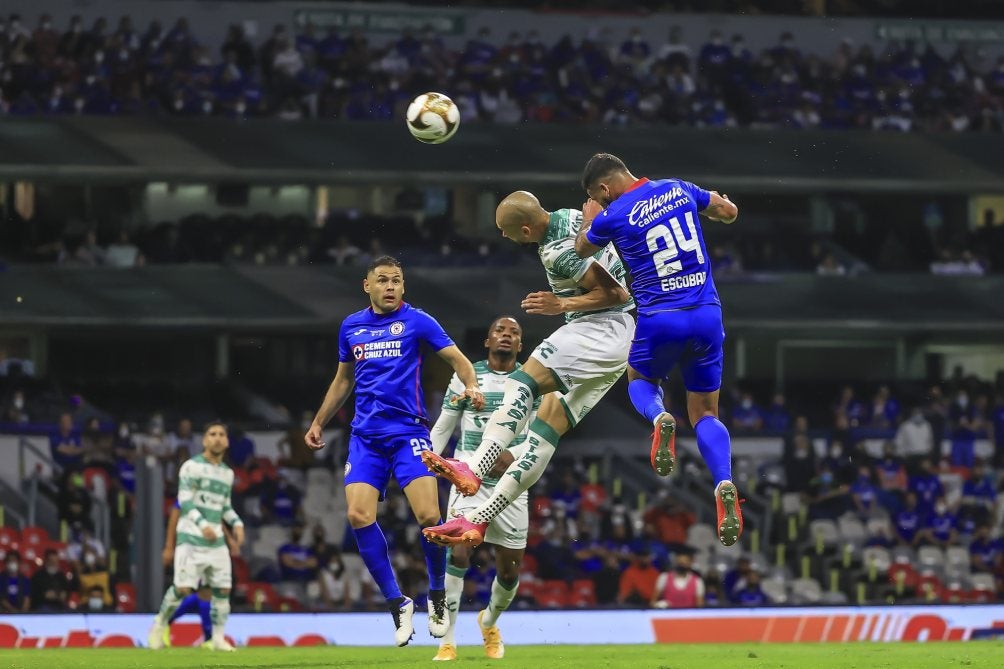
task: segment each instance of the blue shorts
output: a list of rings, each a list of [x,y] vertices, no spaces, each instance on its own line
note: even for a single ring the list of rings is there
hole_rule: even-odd
[[[366,483],[380,491],[380,500],[384,499],[388,483],[392,474],[402,490],[414,480],[420,477],[433,476],[422,461],[420,455],[422,450],[431,450],[431,444],[428,430],[400,435],[393,435],[382,437],[374,437],[352,434],[349,441],[348,456],[345,468],[344,484]]]
[[[725,337],[721,307],[717,305],[703,305],[694,308],[638,315],[637,325],[628,360],[630,366],[645,377],[653,379],[665,379],[676,365],[680,365],[685,387],[690,392],[710,392],[720,389],[723,367],[723,345]]]

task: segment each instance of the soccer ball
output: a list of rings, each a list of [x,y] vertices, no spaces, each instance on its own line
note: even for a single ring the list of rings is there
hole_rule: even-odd
[[[420,95],[413,100],[407,109],[406,120],[409,131],[415,138],[424,143],[435,144],[442,143],[450,139],[458,131],[460,120],[459,109],[450,98],[440,93],[429,92]]]

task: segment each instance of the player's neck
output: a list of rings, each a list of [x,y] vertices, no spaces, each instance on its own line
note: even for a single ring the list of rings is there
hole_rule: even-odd
[[[223,457],[222,453],[218,455],[214,455],[208,450],[204,450],[203,455],[204,459],[211,464],[218,465],[222,463]]]
[[[515,355],[509,356],[505,356],[498,354],[494,354],[490,353],[488,359],[488,365],[491,370],[497,372],[503,372],[507,373],[511,372],[515,369],[516,363]]]

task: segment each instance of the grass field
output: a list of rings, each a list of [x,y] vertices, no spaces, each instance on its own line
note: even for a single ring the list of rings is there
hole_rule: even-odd
[[[619,667],[638,669],[848,669],[884,668],[897,669],[996,669],[1004,666],[1004,643],[993,641],[962,643],[928,643],[772,644],[581,646],[515,646],[506,648],[506,659],[499,661],[486,660],[479,646],[461,647],[458,665],[464,667],[539,667],[543,669],[565,669]],[[232,655],[194,649],[170,649],[155,652],[143,649],[0,650],[0,669],[135,669],[194,669],[224,667],[242,667],[270,669],[365,667],[425,667],[442,666],[430,661],[435,649],[427,647],[401,648],[317,647],[311,648],[264,648],[242,649]]]

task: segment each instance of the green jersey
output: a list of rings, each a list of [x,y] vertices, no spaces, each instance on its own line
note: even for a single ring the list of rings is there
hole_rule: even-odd
[[[213,465],[201,454],[186,461],[180,469],[178,500],[180,515],[177,527],[177,544],[189,544],[202,547],[217,547],[225,544],[222,522],[232,527],[244,524],[231,505],[231,493],[235,474],[230,467],[222,463]],[[213,528],[217,538],[211,542],[201,534],[204,527]]]
[[[594,255],[585,259],[579,258],[575,251],[575,240],[582,221],[582,215],[580,211],[572,209],[561,209],[551,213],[546,234],[539,244],[538,253],[546,271],[548,280],[554,294],[559,297],[571,297],[581,295],[587,292],[579,286],[579,282],[594,262],[599,262],[617,282],[626,288],[624,267],[612,244],[609,244]],[[630,297],[627,302],[615,306],[588,312],[566,312],[565,317],[567,322],[586,315],[605,312],[626,312],[634,307],[634,300]]]
[[[442,412],[459,417],[461,434],[455,448],[454,458],[468,462],[481,443],[484,430],[493,412],[502,404],[505,383],[510,373],[491,370],[486,359],[474,363],[478,384],[484,394],[485,404],[481,410],[474,410],[467,399],[462,397],[465,389],[464,385],[455,373],[452,377],[443,401]],[[517,458],[521,453],[521,445],[525,442],[527,429],[508,446]],[[483,485],[495,485],[499,479],[486,477],[482,482]],[[533,412],[539,408],[541,399],[537,398],[533,406]],[[517,363],[515,369],[520,369],[521,365]],[[454,401],[454,396],[460,399]]]

